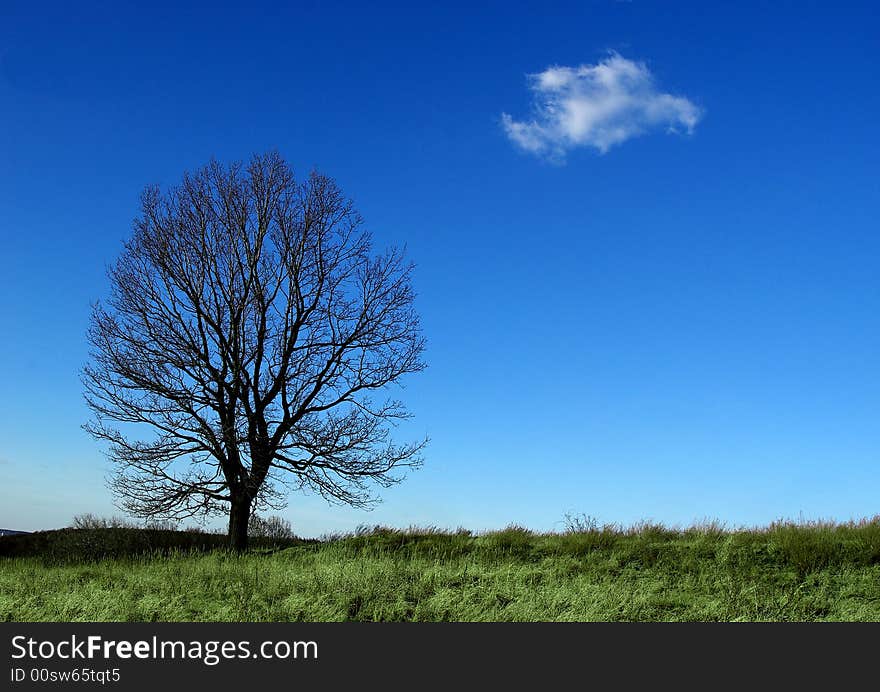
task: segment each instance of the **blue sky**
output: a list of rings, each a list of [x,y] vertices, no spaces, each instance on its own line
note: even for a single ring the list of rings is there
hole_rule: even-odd
[[[732,525],[762,524],[781,517],[855,519],[880,512],[880,309],[878,25],[870,4],[651,3],[635,1],[560,4],[402,5],[315,3],[176,8],[162,3],[54,6],[4,2],[0,14],[0,359],[0,528],[35,529],[66,525],[76,513],[114,514],[102,451],[79,427],[87,418],[79,381],[90,304],[109,289],[104,272],[127,237],[144,184],[169,184],[209,159],[236,160],[274,147],[303,174],[314,166],[335,177],[363,213],[378,244],[403,243],[418,266],[415,279],[430,369],[407,380],[402,395],[416,416],[399,435],[431,437],[425,463],[370,513],[331,507],[318,498],[293,495],[284,515],[303,536],[376,523],[496,528],[514,522],[543,530],[559,529],[565,512],[586,513],[608,523],[652,519],[678,525],[713,516]]]

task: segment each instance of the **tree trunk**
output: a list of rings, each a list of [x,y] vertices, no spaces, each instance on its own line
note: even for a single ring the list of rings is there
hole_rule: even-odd
[[[251,511],[251,500],[247,498],[234,498],[230,506],[228,537],[230,549],[237,552],[243,551],[247,548],[248,542],[248,527]]]

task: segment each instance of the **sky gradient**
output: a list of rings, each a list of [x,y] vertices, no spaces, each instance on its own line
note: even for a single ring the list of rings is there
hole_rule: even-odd
[[[370,513],[328,506],[321,498],[293,495],[283,515],[302,536],[378,523],[488,529],[514,522],[541,530],[559,529],[567,511],[623,524],[647,518],[676,525],[713,517],[733,526],[763,524],[778,518],[857,518],[880,513],[880,135],[878,23],[870,4],[652,3],[634,1],[560,4],[415,7],[411,5],[192,6],[184,11],[161,3],[71,7],[4,2],[0,11],[0,351],[0,527],[27,530],[64,526],[78,513],[114,514],[101,448],[79,428],[88,418],[77,373],[88,358],[85,337],[91,301],[107,296],[106,270],[128,235],[145,184],[173,185],[187,169],[276,148],[303,175],[314,167],[334,177],[360,209],[378,245],[404,244],[417,267],[414,280],[427,343],[428,370],[405,380],[401,396],[416,416],[399,431],[400,438],[430,436],[425,463]],[[610,83],[596,69],[622,59]]]

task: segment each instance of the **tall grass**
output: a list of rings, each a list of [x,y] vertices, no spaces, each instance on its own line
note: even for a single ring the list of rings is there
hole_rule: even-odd
[[[37,556],[0,559],[0,620],[133,620],[264,621],[319,620],[514,621],[579,620],[880,620],[880,519],[846,524],[778,522],[760,530],[728,530],[712,522],[679,530],[647,523],[627,528],[581,524],[555,534],[539,534],[515,525],[500,531],[476,534],[463,530],[369,528],[273,552],[236,555],[218,551],[196,554],[168,550],[166,555],[141,555],[78,563],[67,560],[50,566]]]

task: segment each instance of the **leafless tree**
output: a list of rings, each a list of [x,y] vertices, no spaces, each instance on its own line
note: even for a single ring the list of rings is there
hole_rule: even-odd
[[[402,479],[401,468],[419,464],[423,441],[399,445],[390,440],[390,427],[409,415],[401,403],[381,392],[407,374],[422,370],[423,341],[410,278],[412,268],[398,248],[375,254],[358,212],[331,179],[316,173],[299,183],[280,155],[256,155],[247,166],[214,163],[183,177],[181,184],[164,192],[149,186],[142,195],[142,211],[120,257],[109,271],[111,293],[105,304],[95,304],[89,331],[90,361],[82,373],[86,401],[95,416],[84,428],[107,445],[115,471],[110,481],[120,507],[138,517],[180,519],[193,515],[228,511],[230,547],[246,547],[248,520],[257,507],[279,508],[290,489],[314,490],[330,500],[362,507],[374,502],[373,485],[385,487]]]

